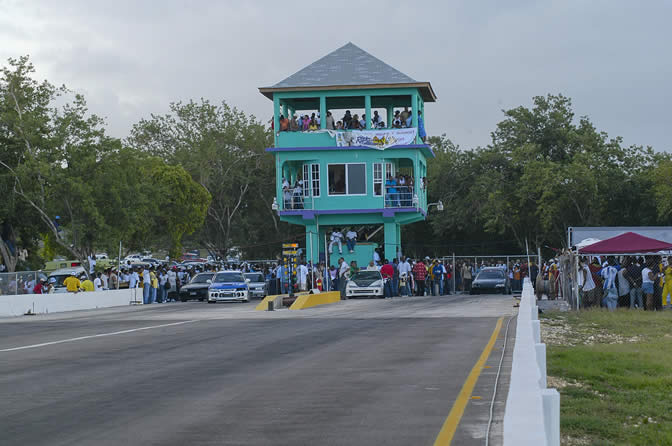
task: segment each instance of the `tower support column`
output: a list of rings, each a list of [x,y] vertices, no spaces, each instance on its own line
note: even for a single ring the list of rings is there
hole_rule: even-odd
[[[384,258],[387,258],[390,262],[397,257],[397,252],[401,250],[401,232],[399,223],[393,221],[391,222],[384,222]]]

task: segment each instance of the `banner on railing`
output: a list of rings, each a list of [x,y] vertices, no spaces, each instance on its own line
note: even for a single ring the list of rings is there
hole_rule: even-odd
[[[349,131],[336,131],[328,130],[329,134],[336,139],[336,143],[338,147],[360,146],[383,149],[393,146],[414,144],[416,139],[417,132],[417,128],[408,128],[404,129],[359,130]]]

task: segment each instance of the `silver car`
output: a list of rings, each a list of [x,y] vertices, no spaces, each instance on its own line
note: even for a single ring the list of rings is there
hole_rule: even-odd
[[[267,287],[265,279],[263,274],[259,272],[250,272],[244,274],[245,278],[250,281],[248,283],[250,297],[259,298],[265,298],[267,294]]]

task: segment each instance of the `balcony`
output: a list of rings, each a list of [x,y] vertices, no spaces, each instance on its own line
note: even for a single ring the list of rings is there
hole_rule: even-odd
[[[323,129],[312,131],[281,131],[276,133],[276,148],[307,148],[330,147],[368,147],[382,149],[394,146],[406,146],[424,143],[418,136],[417,128],[381,128],[383,129],[359,130],[327,130]]]

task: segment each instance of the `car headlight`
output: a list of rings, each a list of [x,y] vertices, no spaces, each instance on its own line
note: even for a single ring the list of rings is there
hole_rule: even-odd
[[[504,284],[496,284],[496,287],[498,288],[502,288],[506,285]]]
[[[355,288],[359,286],[354,282],[349,282],[351,281],[347,282],[346,287],[351,288]]]
[[[383,286],[383,282],[382,280],[378,280],[374,282],[369,286],[374,287],[378,287]]]

